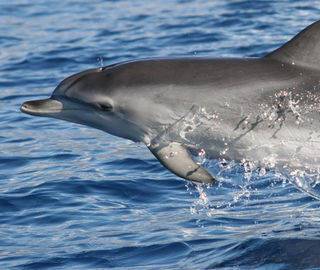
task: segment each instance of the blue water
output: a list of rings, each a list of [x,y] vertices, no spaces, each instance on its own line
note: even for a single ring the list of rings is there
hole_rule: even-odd
[[[316,1],[249,1],[125,0],[103,1],[1,0],[0,5],[0,248],[0,269],[277,269],[320,269],[320,202],[317,198],[316,184],[310,184],[308,189],[300,188],[287,177],[271,171],[251,170],[240,164],[222,164],[217,160],[206,161],[206,166],[221,181],[211,187],[202,186],[197,189],[164,169],[144,146],[87,127],[52,119],[32,117],[21,113],[19,107],[23,101],[48,97],[57,84],[64,78],[76,72],[125,60],[148,57],[177,55],[227,57],[261,56],[275,49],[312,22],[320,19],[320,3]]]

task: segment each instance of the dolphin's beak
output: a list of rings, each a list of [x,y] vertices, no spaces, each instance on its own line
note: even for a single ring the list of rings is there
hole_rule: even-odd
[[[53,114],[59,113],[63,109],[63,105],[60,101],[53,99],[49,98],[49,99],[42,100],[28,101],[23,103],[20,109],[23,112],[31,115],[40,116],[49,116]]]

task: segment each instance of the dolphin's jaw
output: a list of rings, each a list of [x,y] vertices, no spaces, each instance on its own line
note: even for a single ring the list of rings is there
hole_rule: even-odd
[[[145,133],[133,123],[113,112],[101,109],[81,101],[77,102],[74,100],[60,96],[59,98],[55,97],[49,99],[29,101],[23,103],[20,109],[23,112],[30,115],[54,118],[63,120],[87,126],[95,128],[116,136],[132,140],[132,141],[139,142],[144,141]]]

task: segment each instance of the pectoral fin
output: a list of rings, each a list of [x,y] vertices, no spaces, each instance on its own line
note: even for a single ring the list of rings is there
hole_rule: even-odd
[[[162,164],[165,167],[170,171],[178,176],[190,181],[205,183],[213,183],[217,181],[212,177],[210,173],[208,172],[194,161],[191,156],[187,149],[181,144],[176,142],[173,142],[169,144],[164,146],[150,146],[149,148],[150,150]]]

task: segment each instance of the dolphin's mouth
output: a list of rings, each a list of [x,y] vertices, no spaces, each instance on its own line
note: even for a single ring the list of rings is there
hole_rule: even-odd
[[[31,115],[40,116],[47,116],[51,114],[60,113],[63,109],[63,103],[57,100],[50,98],[48,99],[40,100],[28,101],[23,103],[20,109],[23,112]]]

